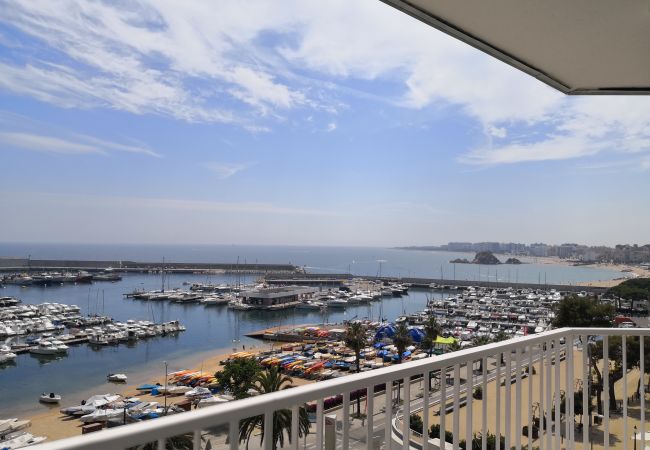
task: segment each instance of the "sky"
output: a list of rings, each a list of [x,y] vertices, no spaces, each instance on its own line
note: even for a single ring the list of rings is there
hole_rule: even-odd
[[[449,241],[581,242],[586,244],[647,243],[650,219],[650,97],[568,97],[522,73],[375,0],[197,1],[3,0],[0,11],[0,242],[180,243],[392,246],[445,243]]]

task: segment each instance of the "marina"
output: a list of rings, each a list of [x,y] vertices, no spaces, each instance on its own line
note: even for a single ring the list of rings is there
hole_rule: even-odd
[[[341,377],[356,370],[353,353],[342,341],[348,323],[360,321],[368,331],[361,372],[396,364],[398,359],[415,360],[427,357],[419,342],[426,317],[434,315],[442,327],[433,354],[468,346],[479,340],[530,335],[548,328],[551,306],[569,290],[583,295],[586,288],[569,286],[560,291],[547,286],[493,285],[486,281],[479,283],[438,283],[436,278],[408,278],[389,275],[341,276],[331,273],[193,273],[151,269],[145,272],[110,270],[122,278],[108,283],[89,281],[34,284],[6,283],[2,291],[1,310],[34,313],[46,307],[52,323],[27,322],[14,316],[2,327],[5,353],[15,355],[9,363],[0,365],[0,395],[5,399],[3,418],[10,414],[37,418],[50,403],[65,409],[97,395],[118,391],[120,397],[67,429],[65,436],[126,419],[110,411],[127,409],[129,421],[159,416],[167,401],[170,415],[194,406],[200,408],[229,401],[228,393],[219,391],[212,378],[220,362],[243,357],[255,358],[263,366],[280,368],[300,384]],[[399,357],[389,335],[402,323],[410,328],[414,343]],[[170,373],[185,371],[192,375],[185,379],[174,378],[169,389],[155,388],[146,392],[134,391],[132,385],[165,385],[161,372],[168,369]],[[160,326],[172,323],[187,327],[185,332],[163,333]],[[8,386],[18,382],[25,386],[20,394]],[[109,377],[123,376],[127,383],[109,381]],[[37,273],[44,277],[53,276],[54,270]],[[137,325],[144,336],[135,341]],[[76,373],[74,385],[69,381],[68,373]],[[125,390],[114,389],[122,383]]]

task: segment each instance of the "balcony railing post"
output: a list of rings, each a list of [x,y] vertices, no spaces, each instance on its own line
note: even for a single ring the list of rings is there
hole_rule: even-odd
[[[627,377],[627,355],[626,340],[626,336],[627,335],[623,334],[622,339],[622,358],[623,380],[623,422],[624,450],[627,450],[628,446],[628,438],[629,434],[628,425],[628,400]]]
[[[316,449],[323,449],[323,417],[324,401],[321,397],[317,402],[316,419]]]
[[[640,354],[640,388],[641,393],[640,400],[640,433],[641,441],[640,448],[645,450],[645,375],[644,352],[644,335],[639,336]]]
[[[590,437],[589,402],[589,379],[588,356],[589,344],[587,335],[582,335],[582,353],[583,361],[582,365],[583,371],[582,378],[583,414],[583,449],[588,449]]]
[[[567,448],[570,450],[574,450],[574,432],[575,428],[574,403],[574,385],[573,364],[574,366],[573,351],[575,338],[572,334],[571,335],[566,336],[566,367],[567,371],[566,380],[566,400],[565,411]]]
[[[501,419],[501,360],[503,353],[499,353],[495,355],[496,367],[495,381],[496,397],[496,405],[495,403],[496,413],[495,433],[496,437],[496,450],[504,450],[501,447],[501,429],[500,425]]]
[[[482,398],[481,402],[482,406],[482,425],[481,429],[482,439],[481,445],[482,450],[487,450],[487,400],[488,396],[487,387],[488,360],[487,357],[483,357],[481,367],[482,365]]]
[[[291,413],[291,450],[298,450],[300,434],[299,429],[299,420],[300,408],[297,404],[292,406]]]
[[[507,413],[506,415],[504,437],[505,435],[505,449],[510,449],[512,445],[511,434],[511,420],[509,420],[510,412],[512,411],[511,407],[512,379],[512,353],[509,349],[506,354],[506,368],[504,380],[505,384],[505,410]]]
[[[454,384],[453,393],[454,399],[453,422],[454,448],[457,449],[459,448],[460,436],[460,415],[459,417],[460,409],[460,365],[456,364],[454,367]]]
[[[350,392],[346,390],[343,394],[343,400],[342,423],[342,448],[349,448],[349,439],[350,417]]]
[[[532,437],[533,423],[533,375],[534,368],[533,364],[534,360],[534,346],[530,345],[527,347],[528,357],[528,403],[527,407],[528,411],[528,450],[532,450],[532,445],[533,441]]]
[[[471,448],[472,437],[473,413],[473,388],[474,384],[473,373],[474,360],[466,362],[467,379],[465,384],[466,386],[466,438],[467,448]]]
[[[263,446],[264,450],[273,450],[273,441],[274,437],[273,428],[273,422],[274,410],[264,412],[264,425]]]
[[[430,381],[430,372],[427,370],[423,375],[423,413],[422,417],[423,425],[423,434],[422,450],[429,450],[428,432],[429,428],[430,399],[429,385]]]
[[[238,450],[239,438],[239,423],[238,419],[233,421],[230,421],[229,426],[229,444],[230,450]]]
[[[391,450],[392,434],[392,398],[393,384],[392,380],[386,380],[385,385],[385,435],[384,439],[385,443],[385,450]]]
[[[372,385],[367,387],[366,396],[367,407],[366,410],[366,426],[367,434],[366,432],[367,446],[368,450],[372,450],[373,448],[374,419],[374,385]],[[346,445],[342,448],[348,448]]]
[[[545,393],[546,415],[546,450],[552,450],[552,446],[553,442],[552,437],[553,428],[552,421],[552,410],[553,406],[552,401],[552,368],[553,352],[552,347],[553,343],[552,339],[545,342],[546,346],[546,351],[545,382]]]
[[[544,389],[545,381],[544,373],[545,371],[545,351],[544,344],[541,342],[538,346],[539,358],[539,391],[538,402],[539,408],[538,412],[539,422],[539,445],[540,449],[544,449],[544,443],[546,428],[544,419],[545,415]]]
[[[408,450],[410,447],[410,383],[410,377],[406,376],[408,377],[404,377],[404,385],[403,389],[404,401],[402,421],[403,421],[403,428],[402,432],[403,436],[403,449]]]
[[[515,358],[516,371],[515,380],[515,409],[516,413],[515,418],[515,444],[516,450],[521,450],[522,432],[521,434],[522,422],[522,379],[521,375],[522,361],[522,357],[521,348],[517,348]]]
[[[554,386],[554,399],[555,409],[554,416],[555,444],[554,448],[557,450],[561,450],[561,436],[562,432],[561,415],[560,381],[561,369],[561,345],[559,339],[555,339],[554,343],[555,353],[554,351],[555,361],[555,369],[554,373],[555,377]]]
[[[194,430],[193,435],[193,450],[201,450],[201,430]]]
[[[609,336],[603,336],[603,408],[603,416],[605,416],[603,429],[605,433],[603,437],[603,443],[605,450],[609,450]]]
[[[440,412],[439,421],[440,425],[439,440],[440,448],[444,448],[445,443],[446,431],[446,416],[447,394],[447,367],[445,367],[440,370]]]

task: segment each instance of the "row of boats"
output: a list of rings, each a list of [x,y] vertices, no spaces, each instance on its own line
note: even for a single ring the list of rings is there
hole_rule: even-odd
[[[66,272],[21,273],[6,275],[0,278],[0,285],[14,285],[26,287],[29,286],[54,286],[66,283],[78,284],[87,283],[91,283],[95,281],[101,281],[114,282],[119,281],[123,278],[110,267],[100,272],[92,273],[86,271]]]
[[[20,420],[17,418],[10,418],[8,419],[0,419],[0,448],[10,450],[22,448],[40,443],[46,440],[47,438],[43,436],[36,436],[25,431],[32,423],[28,420]]]
[[[66,356],[70,345],[87,343],[94,347],[99,347],[124,343],[128,345],[142,339],[173,334],[187,330],[184,326],[177,321],[158,323],[145,320],[128,320],[124,322],[116,321],[107,316],[96,316],[82,317],[78,306],[58,303],[22,304],[17,300],[13,302],[5,302],[11,306],[0,307],[0,337],[5,338],[5,342],[0,347],[0,366],[13,364],[19,353],[29,353],[38,357],[55,358]]]

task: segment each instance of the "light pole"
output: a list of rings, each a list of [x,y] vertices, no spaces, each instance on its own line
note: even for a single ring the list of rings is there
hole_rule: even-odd
[[[164,415],[167,415],[167,402],[168,382],[168,365],[167,361],[164,361],[165,371],[165,375],[164,396]]]

